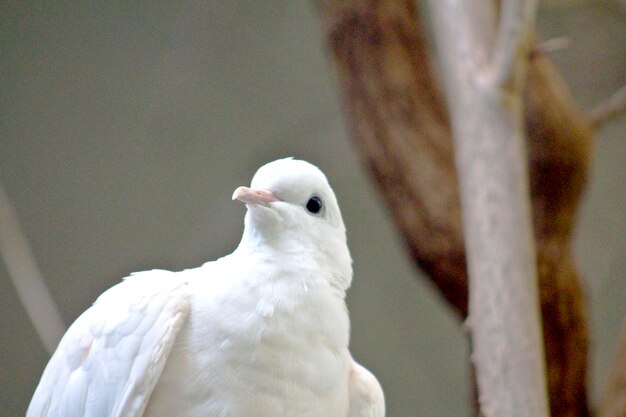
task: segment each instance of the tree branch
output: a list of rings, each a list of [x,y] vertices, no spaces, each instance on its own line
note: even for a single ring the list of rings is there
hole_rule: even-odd
[[[451,134],[443,101],[430,66],[421,21],[414,20],[415,10],[412,0],[404,0],[371,4],[366,1],[330,1],[323,2],[323,23],[327,32],[329,48],[336,58],[335,62],[344,94],[343,108],[352,137],[365,165],[369,168],[379,191],[384,197],[415,260],[442,291],[443,295],[463,317],[467,311],[467,284],[457,185],[453,162]]]
[[[464,246],[460,223],[459,197],[452,153],[451,131],[428,52],[424,25],[411,0],[326,0],[321,3],[322,21],[343,95],[343,107],[352,140],[364,163],[369,169],[413,258],[462,318],[467,314],[467,281]],[[533,53],[527,76],[525,106],[536,243],[552,417],[588,417],[586,389],[587,328],[579,278],[571,259],[570,237],[581,193],[585,185],[592,131],[555,68],[541,52]]]
[[[522,89],[528,58],[528,34],[531,30],[534,13],[533,1],[504,0],[494,62],[489,70],[493,71],[495,83],[481,83],[486,74],[474,64],[484,59],[480,45],[464,39],[455,22],[464,0],[430,0],[434,18],[434,36],[437,41],[439,54],[448,57],[444,61],[448,101],[452,122],[456,166],[459,178],[465,241],[469,275],[469,316],[467,321],[472,341],[472,361],[475,365],[481,413],[485,416],[513,416],[526,417],[549,416],[545,363],[539,304],[536,257],[532,229],[528,172],[524,145]],[[486,21],[480,14],[495,15],[494,3],[485,2],[480,9],[471,11],[471,17]]]
[[[12,280],[19,297],[36,331],[48,352],[52,354],[65,331],[65,325],[54,301],[47,287],[19,223],[17,215],[4,189],[0,185],[0,254],[6,265],[9,275]]]
[[[503,0],[500,9],[500,19],[493,56],[492,67],[493,80],[500,88],[511,88],[523,85],[527,56],[532,42],[531,35],[533,30],[538,0]]]
[[[566,37],[558,37],[543,41],[535,46],[531,51],[531,59],[535,53],[542,53],[547,54],[563,50],[569,48],[571,44],[570,38]]]
[[[626,86],[623,86],[606,100],[600,103],[590,112],[588,116],[593,127],[597,129],[607,122],[626,110]]]
[[[582,193],[586,184],[593,136],[591,128],[569,91],[565,82],[549,59],[543,54],[537,52],[530,63],[525,90],[525,114],[535,237],[538,254],[538,269],[552,417],[562,416],[573,417],[585,417],[589,415],[587,399],[587,375],[588,335],[585,300],[581,286],[581,281],[572,257],[571,238]]]

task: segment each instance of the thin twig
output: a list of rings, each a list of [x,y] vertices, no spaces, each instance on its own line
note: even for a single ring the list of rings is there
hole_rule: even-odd
[[[25,235],[21,228],[17,214],[5,190],[0,185],[0,255],[4,260],[7,270],[22,303],[48,353],[54,352],[59,341],[65,331],[65,325],[54,301],[47,287],[30,248]]]
[[[604,124],[626,110],[626,84],[607,99],[598,104],[589,114],[589,118],[591,123],[594,128],[599,128]]]
[[[497,85],[511,87],[521,85],[524,66],[516,65],[518,59],[525,56],[530,47],[530,37],[534,23],[538,0],[503,0],[501,6],[499,26],[493,55],[492,70],[493,80]]]
[[[531,52],[533,54],[543,53],[548,54],[556,52],[561,51],[570,47],[571,43],[571,39],[567,37],[558,37],[550,39],[541,42],[534,46]]]

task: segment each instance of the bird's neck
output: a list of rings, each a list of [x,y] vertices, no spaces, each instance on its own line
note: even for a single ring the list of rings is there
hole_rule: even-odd
[[[267,266],[274,269],[273,279],[279,279],[278,277],[298,276],[307,281],[326,280],[337,296],[345,299],[345,292],[350,285],[352,277],[352,268],[350,255],[344,239],[329,236],[325,246],[319,247],[300,237],[296,231],[292,234],[285,230],[277,236],[268,236],[253,229],[246,228],[236,252]]]

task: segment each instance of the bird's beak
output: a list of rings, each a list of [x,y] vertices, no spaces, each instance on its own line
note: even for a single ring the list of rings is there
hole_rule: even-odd
[[[248,187],[240,186],[233,192],[232,200],[238,200],[246,204],[257,204],[265,206],[269,206],[269,203],[279,201],[279,200],[272,192],[264,190],[256,190]]]

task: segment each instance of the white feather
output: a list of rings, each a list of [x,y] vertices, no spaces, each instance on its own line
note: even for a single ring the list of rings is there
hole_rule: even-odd
[[[66,417],[83,416],[141,416],[147,404],[147,400],[159,377],[177,333],[189,312],[189,297],[186,283],[173,273],[165,271],[150,271],[132,276],[100,296],[93,306],[80,316],[68,330],[46,368],[27,412],[27,417],[50,416]]]
[[[380,386],[373,375],[353,361],[348,350],[349,320],[344,298],[352,277],[351,261],[345,238],[345,230],[334,194],[320,170],[305,162],[288,159],[273,162],[259,169],[252,182],[252,187],[270,192],[278,200],[266,205],[249,204],[242,241],[233,254],[195,269],[180,272],[152,271],[135,274],[106,292],[70,327],[45,370],[26,417],[140,417],[242,417],[246,416],[265,417],[285,416],[302,417],[384,417],[384,400]],[[321,213],[307,213],[306,202],[314,194],[325,202]]]

